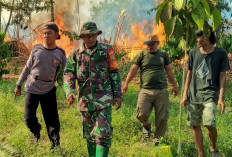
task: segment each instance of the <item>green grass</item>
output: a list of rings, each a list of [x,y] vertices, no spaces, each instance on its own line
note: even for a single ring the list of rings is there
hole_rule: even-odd
[[[24,97],[25,93],[20,97],[15,100],[13,98],[14,94],[15,82],[0,81],[0,156],[43,156],[60,157],[67,156],[74,157],[87,156],[87,150],[85,140],[82,139],[81,131],[82,129],[80,114],[76,106],[69,106],[66,101],[65,95],[63,90],[60,86],[57,91],[59,112],[61,127],[60,135],[61,137],[61,147],[54,152],[50,152],[50,145],[40,107],[38,109],[37,116],[42,125],[41,139],[38,144],[33,144],[30,139],[32,135],[31,134],[25,125],[23,116],[24,112]],[[123,103],[122,107],[119,111],[113,110],[113,125],[114,127],[113,142],[110,152],[110,156],[115,157],[151,157],[155,156],[162,157],[167,157],[165,146],[171,146],[172,156],[177,156],[179,116],[179,97],[174,98],[171,94],[170,98],[171,103],[170,108],[170,116],[168,124],[168,130],[161,146],[155,147],[151,139],[144,139],[141,131],[142,129],[141,125],[136,118],[136,107],[138,87],[130,87],[127,93],[123,98]],[[220,152],[227,157],[231,156],[232,152],[232,116],[231,112],[223,115],[217,115],[218,141],[217,145]],[[197,156],[195,146],[191,129],[186,124],[186,109],[183,109],[181,137],[182,147],[182,156],[191,157]],[[204,147],[207,156],[210,156],[209,149],[209,142],[205,128],[204,131]],[[227,90],[226,103],[231,105],[232,98],[231,89],[232,87],[230,83]],[[153,123],[154,127],[154,112],[152,112],[150,119]],[[153,133],[155,128],[153,127]]]

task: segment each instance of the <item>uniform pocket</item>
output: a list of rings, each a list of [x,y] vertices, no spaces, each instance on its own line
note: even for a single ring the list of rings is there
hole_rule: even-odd
[[[78,81],[81,81],[82,82],[87,80],[88,76],[88,66],[87,65],[82,63],[83,64],[80,64],[77,68],[77,76],[76,76]]]

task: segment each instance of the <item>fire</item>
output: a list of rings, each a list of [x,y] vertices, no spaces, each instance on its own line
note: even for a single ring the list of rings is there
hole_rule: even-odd
[[[6,33],[4,40],[4,42],[10,41],[10,39],[8,35]]]
[[[56,41],[57,46],[58,46],[63,49],[65,50],[67,56],[68,55],[73,51],[71,50],[74,50],[77,46],[77,42],[71,42],[68,36],[65,35],[60,33],[61,37],[61,39],[57,40]],[[69,30],[70,26],[67,24],[65,23],[64,25],[63,18],[63,14],[58,14],[55,19],[55,22],[58,26],[60,30]],[[33,46],[37,44],[42,44],[43,42],[43,33],[42,29],[37,32],[38,36],[34,42],[33,41]]]
[[[151,25],[148,21],[144,21],[138,24],[131,24],[131,29],[132,37],[127,36],[129,35],[123,34],[122,36],[121,43],[120,43],[123,48],[124,51],[128,52],[128,58],[133,59],[135,59],[134,58],[138,52],[146,48],[146,45],[144,45],[144,41],[146,40],[146,36],[149,34],[154,34],[158,35],[160,43],[160,47],[162,47],[163,46],[166,39],[165,31],[163,23],[160,20],[159,25],[155,24]],[[152,32],[148,31],[151,30],[152,27]]]
[[[77,47],[77,42],[71,42],[68,36],[67,36],[63,34],[61,34],[61,39],[56,42],[58,46],[64,49],[66,53],[66,54],[70,54],[72,51],[73,50]],[[66,30],[66,28],[69,29],[70,27],[70,25],[66,24],[64,24],[63,19],[63,14],[58,14],[58,15],[55,21],[59,28],[63,30]]]

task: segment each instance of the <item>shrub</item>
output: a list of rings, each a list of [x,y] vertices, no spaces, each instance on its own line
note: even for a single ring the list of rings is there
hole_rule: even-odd
[[[162,50],[165,50],[168,54],[170,58],[170,62],[172,62],[183,57],[184,55],[184,53],[182,49],[180,44],[182,43],[180,42],[174,38],[170,38],[172,39],[167,39],[167,40],[162,48]]]
[[[5,69],[4,68],[8,65],[6,64],[10,61],[12,52],[10,50],[8,45],[4,42],[5,34],[6,33],[1,33],[0,31],[0,78],[1,80],[1,76],[6,73],[9,73],[9,71],[8,71]]]
[[[225,35],[220,39],[219,40],[219,45],[217,45],[221,48],[227,49],[225,50],[229,53],[232,53],[232,36],[230,33],[229,35]]]

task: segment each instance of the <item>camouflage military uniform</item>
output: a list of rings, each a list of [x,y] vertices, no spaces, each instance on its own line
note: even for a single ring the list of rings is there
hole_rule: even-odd
[[[68,59],[65,70],[64,75],[64,87],[67,97],[71,94],[77,94],[79,99],[78,107],[81,112],[82,116],[83,124],[83,137],[90,141],[95,141],[96,143],[105,147],[110,147],[111,143],[111,137],[113,129],[111,125],[111,107],[113,103],[113,98],[121,98],[121,81],[117,63],[114,54],[114,52],[111,46],[97,42],[97,45],[92,49],[86,49],[84,45],[82,45],[71,53]],[[76,79],[77,81],[77,91],[76,88]]]

